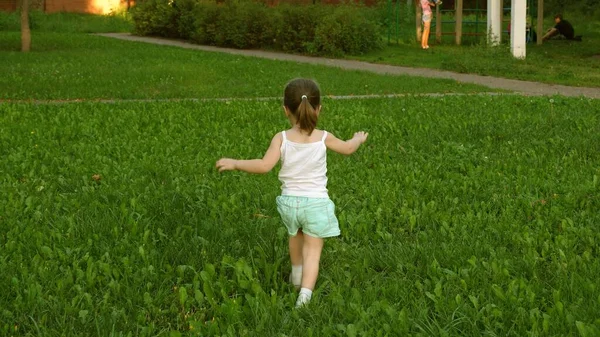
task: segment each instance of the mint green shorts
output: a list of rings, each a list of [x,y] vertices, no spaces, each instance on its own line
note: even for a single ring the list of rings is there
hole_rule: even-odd
[[[278,211],[286,228],[290,236],[296,236],[299,229],[304,233],[313,237],[324,238],[338,236],[340,235],[339,223],[335,215],[335,204],[328,198],[318,198],[287,196],[278,196],[276,199]]]

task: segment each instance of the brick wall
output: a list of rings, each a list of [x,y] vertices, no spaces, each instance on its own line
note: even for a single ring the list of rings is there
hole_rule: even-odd
[[[49,13],[56,12],[73,12],[97,14],[107,14],[118,9],[127,8],[128,0],[43,0],[39,1],[33,0],[29,0],[33,7],[42,9]],[[15,11],[17,8],[17,0],[0,0],[0,11]],[[134,6],[134,0],[129,0],[130,6]]]
[[[12,11],[16,10],[17,6],[17,0],[0,0],[0,11]]]
[[[45,0],[45,11],[49,13],[56,12],[75,12],[97,14],[107,14],[113,11],[123,8],[127,8],[127,0]],[[133,5],[133,1],[129,2]]]
[[[281,3],[298,4],[312,4],[314,0],[264,0],[269,6],[274,6]],[[316,0],[316,4],[337,4],[342,3],[347,1],[345,0]],[[366,5],[369,6],[373,5],[377,3],[382,0],[354,0],[356,3],[361,2]]]

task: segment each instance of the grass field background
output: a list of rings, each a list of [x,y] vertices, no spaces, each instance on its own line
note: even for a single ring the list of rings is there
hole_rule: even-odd
[[[524,61],[511,57],[508,35],[503,35],[504,44],[497,48],[488,48],[485,44],[485,36],[463,36],[464,46],[454,46],[454,36],[446,35],[441,45],[435,44],[435,28],[430,39],[431,49],[424,51],[416,41],[414,15],[410,9],[401,6],[398,34],[393,27],[391,34],[391,43],[382,49],[362,55],[347,55],[346,58],[386,64],[437,69],[449,71],[574,86],[600,87],[600,24],[594,13],[564,12],[565,18],[572,22],[577,35],[583,35],[583,42],[564,41],[549,41],[540,46],[533,44],[527,44],[527,57]],[[34,54],[30,59],[35,63],[40,62],[39,67],[34,68],[39,74],[51,71],[41,55],[51,51],[59,55],[71,51],[75,55],[62,55],[65,61],[72,61],[76,64],[82,63],[89,67],[84,74],[100,72],[120,80],[119,84],[127,88],[140,86],[141,79],[160,93],[145,93],[146,96],[168,96],[164,89],[165,83],[155,83],[164,76],[166,69],[154,69],[151,77],[141,75],[136,72],[152,65],[151,54],[156,50],[152,48],[128,47],[112,44],[111,50],[103,50],[105,44],[93,39],[85,40],[80,33],[119,32],[131,32],[134,24],[126,13],[108,16],[99,16],[63,13],[47,14],[33,12],[31,16]],[[0,13],[0,52],[19,50],[19,15],[14,13]],[[170,80],[170,84],[198,84],[198,76],[190,79],[189,70],[182,74],[180,68],[172,67],[168,70],[174,72],[175,78]],[[170,61],[181,63],[182,68],[188,69],[196,62],[183,51],[174,53]],[[27,79],[29,73],[19,68],[10,68],[0,69],[9,76],[2,76],[7,81],[22,78]],[[14,63],[19,54],[9,56],[0,66]],[[553,26],[552,13],[544,21],[545,30]],[[85,54],[81,48],[84,41],[94,54]],[[465,24],[463,30],[467,33],[476,31],[473,25]],[[445,23],[444,32],[453,32],[453,24]],[[91,55],[101,60],[98,64],[88,64]],[[464,20],[473,22],[474,16],[466,11]],[[453,14],[445,14],[444,21],[453,21]],[[485,31],[485,24],[479,24],[477,32]],[[34,85],[45,86],[48,80],[44,80]],[[387,27],[382,38],[387,39]],[[60,36],[46,33],[62,33]],[[70,34],[79,34],[76,39]],[[482,16],[479,21],[486,22]],[[120,55],[114,55],[120,49]],[[117,66],[110,62],[118,62]]]
[[[595,12],[583,13],[579,10],[562,10],[565,19],[573,24],[576,35],[583,35],[583,42],[560,40],[549,40],[540,45],[536,43],[528,43],[526,49],[527,54],[525,60],[515,59],[510,52],[510,37],[507,33],[508,22],[503,22],[502,44],[494,49],[487,46],[486,23],[487,19],[485,11],[480,13],[477,20],[473,12],[466,8],[463,18],[463,29],[462,46],[456,46],[454,33],[455,29],[453,12],[445,12],[442,17],[442,30],[443,34],[441,43],[436,42],[435,13],[433,19],[429,43],[431,48],[425,51],[420,48],[420,43],[416,41],[414,10],[400,5],[399,24],[398,29],[385,30],[387,42],[389,32],[389,45],[385,48],[362,55],[353,55],[345,57],[376,63],[437,69],[462,73],[466,73],[573,86],[600,87],[600,22]],[[544,23],[544,30],[536,33],[543,36],[547,30],[555,25],[553,17],[556,13],[547,8]],[[510,15],[507,11],[504,18],[509,21]],[[537,30],[537,23],[534,19],[533,24]],[[481,34],[477,36],[467,35],[474,33]]]
[[[461,336],[596,336],[600,334],[599,251],[600,108],[596,99],[477,94],[487,89],[450,81],[388,76],[123,42],[81,33],[114,29],[114,24],[65,16],[63,22],[87,22],[57,27],[44,15],[34,33],[34,53],[18,54],[18,32],[0,32],[0,100],[0,203],[0,336]],[[289,126],[281,110],[281,99],[192,102],[118,102],[119,98],[233,98],[279,97],[287,80],[299,76],[317,78],[324,95],[407,94],[422,92],[459,93],[476,95],[335,100],[325,96],[319,126],[344,139],[361,129],[370,133],[369,141],[352,157],[329,154],[329,192],[336,205],[343,236],[327,241],[314,298],[308,309],[294,310],[296,293],[286,280],[290,270],[285,232],[273,203],[279,192],[276,169],[269,174],[217,173],[214,164],[221,157],[260,158],[273,135]],[[111,104],[93,102],[44,104],[9,102],[5,100],[61,99],[118,99]]]
[[[597,104],[591,100],[476,96],[464,97],[345,100],[326,100],[320,126],[343,138],[358,130],[370,132],[369,142],[354,156],[329,155],[330,192],[341,224],[343,237],[327,241],[315,298],[308,310],[293,310],[295,293],[285,280],[289,271],[285,232],[276,213],[274,199],[279,192],[276,171],[259,177],[241,173],[217,174],[213,163],[221,156],[249,158],[261,156],[273,134],[287,127],[277,102],[149,103],[40,105],[0,104],[0,188],[4,195],[0,208],[1,269],[0,286],[5,290],[0,298],[3,335],[166,335],[179,333],[238,336],[289,335],[463,335],[596,335],[600,330],[597,277],[600,272],[598,223],[599,125]]]
[[[404,76],[374,75],[368,72],[346,71],[329,67],[277,61],[168,47],[114,40],[110,38],[70,33],[34,33],[33,37],[36,51],[25,55],[16,51],[20,42],[20,33],[0,33],[0,45],[14,46],[14,51],[0,49],[0,54],[6,62],[0,63],[0,99],[9,100],[54,99],[87,99],[180,98],[255,97],[279,97],[282,93],[282,85],[293,77],[306,76],[328,84],[324,88],[323,95],[393,94],[398,93],[470,92],[495,91],[485,87],[448,80],[433,80]]]

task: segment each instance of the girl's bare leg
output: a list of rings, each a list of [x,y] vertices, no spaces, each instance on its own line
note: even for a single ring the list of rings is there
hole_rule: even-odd
[[[312,295],[312,290],[314,289],[319,272],[320,257],[324,243],[324,239],[313,237],[308,235],[304,235],[304,242],[302,251],[303,263],[303,270],[300,294],[297,301],[296,306],[301,306],[309,302]]]
[[[300,229],[296,236],[289,236],[289,250],[290,258],[292,266],[292,272],[290,276],[290,281],[296,288],[300,288],[301,283],[302,279],[303,271],[302,264],[303,266],[303,255],[304,235]]]
[[[431,21],[427,21],[429,22],[424,22],[424,27],[422,35],[422,47],[424,48],[428,48],[428,42],[430,31],[430,27]]]
[[[304,236],[303,257],[303,268],[302,287],[313,291],[318,276],[319,270],[320,258],[324,242],[323,238],[318,238],[307,235]]]

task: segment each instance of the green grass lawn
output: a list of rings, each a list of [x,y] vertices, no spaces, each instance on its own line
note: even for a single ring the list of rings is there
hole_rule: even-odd
[[[62,13],[49,15],[32,12],[32,53],[24,54],[19,52],[20,45],[19,20],[17,15],[0,13],[0,56],[5,62],[0,62],[0,100],[66,100],[89,99],[134,99],[251,97],[280,97],[285,82],[295,77],[309,77],[323,83],[323,95],[401,94],[406,93],[465,93],[497,91],[481,86],[456,82],[451,80],[434,80],[404,76],[386,76],[357,71],[345,71],[335,68],[230,55],[116,40],[87,34],[94,32],[123,32],[131,29],[131,22],[124,15],[100,16]]]
[[[344,95],[398,93],[444,92],[469,92],[496,91],[485,87],[448,80],[433,80],[404,76],[386,76],[357,71],[345,71],[335,68],[230,55],[116,40],[109,38],[71,33],[33,32],[33,52],[25,54],[18,52],[20,33],[2,32],[0,36],[0,56],[5,61],[0,64],[0,100],[47,99],[140,98],[192,98],[280,96],[284,85],[289,79],[300,76],[313,78],[323,83],[324,95]]]
[[[428,81],[428,85],[419,85],[424,80],[391,77],[382,85],[366,83],[366,89],[357,85],[372,77],[329,70],[322,67],[261,61],[233,56],[223,56],[195,51],[174,51],[160,47],[142,46],[127,42],[113,43],[90,37],[86,38],[72,33],[113,32],[126,32],[132,29],[132,22],[125,15],[101,16],[73,14],[44,14],[35,11],[32,15],[33,53],[28,57],[15,52],[19,49],[19,16],[0,12],[0,56],[7,61],[0,64],[3,75],[0,79],[0,99],[57,98],[73,99],[82,98],[167,98],[187,96],[196,97],[229,91],[232,85],[213,90],[206,90],[207,85],[222,73],[241,74],[232,84],[242,92],[229,93],[233,96],[279,95],[279,84],[270,86],[256,77],[278,76],[283,79],[295,74],[307,73],[316,79],[340,83],[330,94],[388,93],[415,92],[418,86],[429,92],[476,91],[483,88],[444,81]],[[427,68],[576,86],[600,87],[600,23],[593,17],[589,18],[578,15],[568,16],[575,26],[577,34],[584,35],[584,42],[550,41],[541,46],[529,44],[525,61],[512,58],[507,43],[495,49],[482,45],[482,38],[464,37],[465,46],[453,46],[453,37],[446,36],[442,45],[437,45],[432,34],[430,51],[423,51],[415,41],[412,15],[404,14],[400,22],[398,40],[381,50],[348,58],[377,63]],[[194,73],[200,62],[212,64],[210,69]],[[453,31],[452,24],[444,24],[444,31]],[[152,67],[156,61],[168,64],[161,67]],[[465,25],[464,31],[474,31],[473,25]],[[552,26],[552,19],[547,18],[545,27]],[[15,83],[19,83],[16,88],[4,90]],[[339,73],[349,77],[340,78]],[[266,93],[267,86],[273,89]]]
[[[510,52],[510,41],[508,35],[503,35],[504,44],[496,48],[485,47],[485,36],[475,37],[463,36],[463,46],[454,46],[454,36],[444,36],[441,44],[435,43],[435,27],[432,27],[430,39],[430,49],[426,51],[422,50],[419,43],[415,42],[414,23],[402,20],[398,39],[393,31],[391,44],[381,50],[362,55],[347,56],[347,58],[386,64],[438,69],[463,73],[468,73],[574,86],[600,87],[600,21],[595,17],[584,17],[576,14],[572,17],[566,16],[573,24],[577,35],[583,35],[583,42],[552,40],[546,42],[542,45],[527,44],[527,55],[525,60],[514,59]],[[454,32],[454,24],[443,24],[444,32]],[[464,32],[475,32],[474,25],[464,25]],[[545,20],[545,30],[553,26],[553,22],[551,18]],[[485,32],[485,18],[483,18],[484,24],[479,26],[479,32]]]
[[[55,105],[0,104],[0,224],[0,335],[71,336],[194,336],[374,336],[383,335],[455,336],[598,335],[600,329],[599,253],[600,110],[593,100],[508,96],[342,100],[325,99],[320,126],[345,139],[358,129],[370,132],[369,141],[352,157],[329,154],[329,186],[343,234],[326,242],[321,272],[311,307],[294,311],[295,292],[286,281],[289,270],[286,235],[273,202],[279,191],[276,171],[260,176],[237,173],[218,174],[213,165],[220,156],[261,157],[273,134],[287,127],[278,100],[255,102],[75,104]]]
[[[77,13],[64,13],[60,12],[48,14],[43,12],[34,10],[29,14],[30,27],[33,31],[44,32],[85,33],[118,32],[130,32],[133,28],[133,23],[127,13],[118,13],[111,15],[97,15]],[[0,32],[5,32],[9,31],[20,32],[20,13],[0,12]]]
[[[319,126],[344,139],[361,129],[370,133],[369,141],[352,157],[329,154],[329,192],[335,204],[343,236],[327,241],[314,298],[307,309],[293,310],[296,295],[288,280],[287,236],[273,202],[280,191],[277,170],[261,176],[234,172],[218,174],[213,165],[222,156],[249,158],[262,156],[273,134],[288,127],[278,99],[258,101],[70,103],[66,104],[0,103],[0,271],[0,336],[260,336],[600,336],[600,235],[596,227],[600,220],[600,108],[594,99],[472,95],[338,100],[325,97]],[[325,95],[433,92],[481,92],[485,88],[442,80],[396,77],[133,43],[82,34],[91,31],[111,31],[128,24],[100,21],[86,27],[75,23],[63,32],[34,31],[34,52],[18,54],[18,33],[4,28],[0,34],[0,100],[38,99],[280,97],[286,80],[299,76],[317,78]],[[63,22],[80,22],[68,15]]]
[[[508,45],[503,45],[493,49],[481,45],[456,47],[449,44],[438,45],[430,43],[431,49],[424,51],[415,45],[391,45],[380,51],[350,58],[376,63],[439,69],[463,73],[473,73],[483,75],[574,86],[600,87],[600,53],[599,44],[589,41],[582,42],[560,41],[550,41],[540,46],[529,44],[525,61],[512,58]]]

